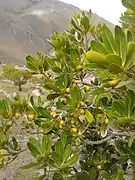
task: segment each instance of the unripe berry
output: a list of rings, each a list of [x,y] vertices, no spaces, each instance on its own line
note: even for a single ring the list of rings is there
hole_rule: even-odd
[[[101,170],[103,168],[101,167],[103,166],[99,165],[98,164],[97,169]]]
[[[75,128],[71,128],[71,132],[76,133],[77,133],[77,128],[73,127]]]
[[[65,121],[61,120],[60,121],[60,125],[65,126]]]
[[[91,88],[87,86],[86,88],[85,86],[85,91],[90,91]]]
[[[34,120],[35,116],[34,114],[30,114],[26,117],[28,117],[28,120]]]
[[[70,92],[70,88],[67,88],[66,91],[66,93],[69,93]]]
[[[86,112],[85,111],[84,109],[81,109],[80,112],[82,115]]]
[[[85,106],[85,104],[82,100],[80,103],[81,106]]]

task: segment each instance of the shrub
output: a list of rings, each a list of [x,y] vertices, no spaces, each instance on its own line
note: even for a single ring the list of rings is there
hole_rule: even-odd
[[[112,180],[122,180],[128,177],[135,178],[135,156],[134,152],[135,144],[135,118],[135,92],[134,94],[135,84],[134,79],[135,75],[134,64],[135,58],[134,54],[135,50],[135,44],[132,32],[125,30],[118,26],[116,26],[113,32],[105,25],[93,26],[91,22],[91,14],[83,12],[72,16],[70,29],[62,33],[54,33],[50,41],[53,48],[54,54],[45,56],[40,53],[38,53],[36,58],[31,56],[26,57],[26,65],[30,72],[36,74],[42,74],[44,77],[44,84],[43,86],[48,93],[35,99],[35,98],[29,95],[27,99],[17,96],[16,98],[0,100],[0,110],[1,116],[0,131],[1,167],[6,164],[23,151],[20,146],[16,138],[9,133],[12,129],[12,126],[20,116],[26,115],[27,119],[24,124],[25,130],[30,132],[37,131],[39,139],[31,137],[26,144],[34,159],[34,161],[28,164],[24,164],[21,168],[28,168],[35,167],[43,170],[43,174],[40,175],[39,179],[43,179],[64,180],[68,179],[87,180],[101,179]],[[129,5],[128,7],[135,11],[135,4],[133,0],[128,0]],[[94,80],[88,79],[84,81],[89,73],[95,76]],[[128,2],[123,0],[124,5]],[[93,40],[89,40],[91,35]],[[44,100],[44,95],[46,98],[46,103]]]

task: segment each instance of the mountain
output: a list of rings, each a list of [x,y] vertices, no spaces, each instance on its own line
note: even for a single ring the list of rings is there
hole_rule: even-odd
[[[26,55],[29,54],[36,55],[37,51],[45,53],[49,50],[49,45],[48,40],[53,31],[59,32],[63,31],[67,28],[68,24],[68,20],[70,19],[73,12],[79,11],[80,10],[72,5],[70,5],[57,0],[4,0],[0,0],[0,63],[9,63],[13,62],[19,65],[23,65],[25,60]],[[94,14],[93,19],[94,23],[103,22],[107,23],[111,26],[113,25],[108,22]]]

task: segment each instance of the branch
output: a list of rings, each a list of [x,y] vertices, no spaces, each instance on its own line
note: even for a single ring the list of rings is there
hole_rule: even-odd
[[[125,136],[129,137],[133,134],[132,133],[124,132],[111,132],[113,133],[109,136],[101,140],[95,141],[89,141],[88,144],[91,145],[98,145],[108,141],[115,137],[120,136]]]
[[[7,148],[9,153],[14,154],[19,154],[27,150],[27,148],[17,151],[16,150],[12,150],[12,149],[8,147],[9,148]]]

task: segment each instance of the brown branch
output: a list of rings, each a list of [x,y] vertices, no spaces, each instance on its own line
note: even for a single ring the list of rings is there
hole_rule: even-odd
[[[133,134],[132,133],[124,132],[111,132],[113,133],[109,136],[103,139],[96,141],[89,141],[88,144],[91,145],[98,145],[108,141],[115,137],[121,136],[125,136],[129,137]]]
[[[27,150],[27,148],[17,151],[16,150],[12,150],[12,149],[8,147],[9,148],[7,148],[9,153],[14,154],[19,154]]]

